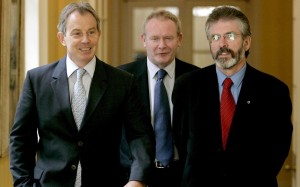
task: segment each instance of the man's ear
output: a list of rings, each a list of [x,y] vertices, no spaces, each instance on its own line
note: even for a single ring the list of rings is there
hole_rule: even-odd
[[[140,39],[143,43],[143,46],[146,47],[146,43],[145,42],[146,38],[145,34],[141,34]]]
[[[57,35],[57,37],[61,44],[64,46],[66,45],[65,42],[64,38],[64,34],[62,32],[58,32]]]
[[[250,49],[251,43],[251,36],[247,36],[244,40],[244,50],[247,51]]]

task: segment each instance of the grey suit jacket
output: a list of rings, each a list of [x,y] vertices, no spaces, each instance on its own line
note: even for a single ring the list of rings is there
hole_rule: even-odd
[[[66,69],[66,56],[64,58],[54,63],[33,69],[28,71],[17,108],[14,122],[10,136],[10,166],[15,186],[74,187],[77,165],[80,159],[82,167],[82,185],[87,187],[107,181],[113,186],[119,186],[119,148],[121,137],[122,124],[124,124],[131,147],[131,153],[135,156],[134,165],[135,169],[133,175],[136,180],[147,181],[150,165],[154,158],[154,136],[150,119],[145,110],[136,91],[137,87],[136,81],[132,75],[111,66],[97,59],[95,71],[90,88],[87,106],[81,129],[77,130],[71,109],[67,74]]]

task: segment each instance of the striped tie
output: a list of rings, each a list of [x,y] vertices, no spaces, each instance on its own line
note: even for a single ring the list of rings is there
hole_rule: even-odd
[[[231,124],[235,109],[235,102],[231,92],[231,87],[233,83],[231,79],[230,78],[226,78],[224,81],[223,85],[223,89],[221,97],[221,115],[222,133],[222,139],[223,147],[224,151],[226,149],[227,139],[230,129]]]

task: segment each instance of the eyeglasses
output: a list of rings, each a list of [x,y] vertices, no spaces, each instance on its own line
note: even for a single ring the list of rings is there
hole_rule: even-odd
[[[242,35],[240,34],[239,34],[232,32],[230,32],[223,35],[223,36],[226,41],[234,41],[237,37],[238,35]],[[210,36],[209,39],[210,43],[213,43],[219,41],[222,36],[219,34],[214,34]]]

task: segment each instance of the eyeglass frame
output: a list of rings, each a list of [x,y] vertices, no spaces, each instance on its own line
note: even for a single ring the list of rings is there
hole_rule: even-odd
[[[226,41],[230,41],[231,42],[236,40],[236,36],[242,35],[243,34],[239,34],[234,32],[229,32],[227,33],[223,34],[225,35],[218,34],[214,34],[210,35],[208,39],[210,43],[214,43],[218,42],[221,38],[222,36]],[[217,37],[215,40],[214,37]]]

